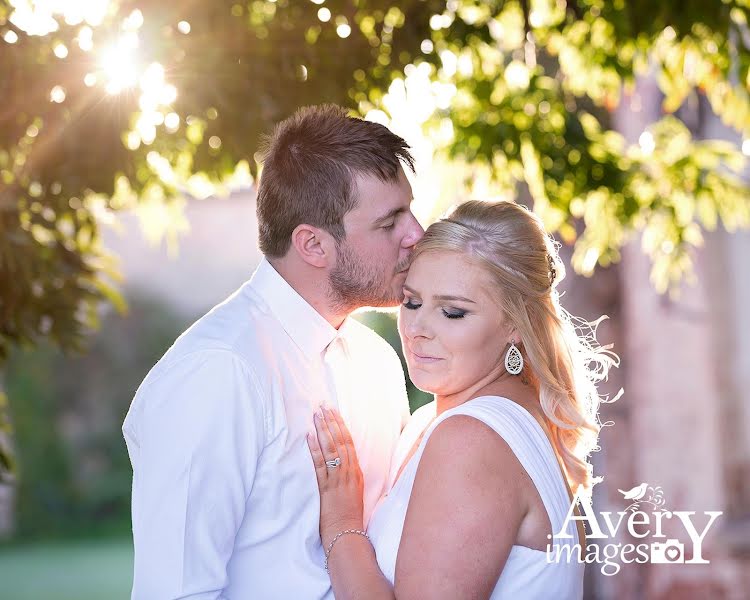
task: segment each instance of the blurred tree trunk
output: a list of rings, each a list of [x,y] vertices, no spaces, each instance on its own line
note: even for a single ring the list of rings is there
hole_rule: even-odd
[[[662,486],[671,510],[688,507],[690,511],[726,510],[726,489],[722,479],[721,391],[716,376],[716,354],[711,352],[716,325],[711,319],[717,305],[726,292],[725,265],[714,261],[710,268],[720,275],[723,288],[718,288],[699,270],[695,283],[682,285],[679,296],[658,295],[649,281],[649,264],[643,258],[638,238],[624,246],[621,260],[623,323],[627,335],[620,356],[626,368],[625,396],[629,412],[630,437],[627,451],[632,470],[632,481]],[[690,575],[685,571],[664,568],[663,564],[651,564],[635,570],[637,581],[609,578],[613,597],[630,597],[635,589],[643,599],[682,597],[686,598],[731,597],[731,589],[740,589],[741,583],[732,579],[739,570],[722,550],[725,540],[719,540],[715,527],[703,542],[704,553],[712,556],[712,568]],[[638,140],[651,123],[660,118],[663,97],[653,76],[640,81],[635,94],[621,104],[615,116],[615,126],[630,141]],[[697,111],[697,104],[686,103],[680,117],[699,132],[702,116]],[[710,244],[693,253],[698,265],[705,265]],[[680,533],[666,524],[664,533],[672,538]],[[727,319],[723,310],[721,320],[737,324]],[[691,465],[687,468],[675,468],[675,465]],[[726,338],[722,337],[722,345],[726,348]]]
[[[0,540],[9,538],[13,532],[15,521],[14,517],[15,481],[15,472],[13,468],[12,453],[12,434],[10,424],[9,407],[5,391],[5,373],[0,367]]]

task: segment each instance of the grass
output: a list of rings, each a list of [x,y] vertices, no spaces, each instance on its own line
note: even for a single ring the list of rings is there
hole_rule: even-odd
[[[22,545],[14,545],[0,548],[0,596],[5,600],[116,600],[129,598],[132,574],[133,553],[131,539],[126,538],[111,540],[82,540],[54,542],[40,542]]]

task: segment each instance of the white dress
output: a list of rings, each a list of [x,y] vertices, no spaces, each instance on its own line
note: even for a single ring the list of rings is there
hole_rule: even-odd
[[[395,577],[395,566],[409,500],[419,462],[428,438],[438,424],[453,415],[467,415],[482,421],[500,435],[509,446],[534,483],[548,513],[553,532],[559,532],[570,506],[570,498],[554,450],[540,425],[530,413],[509,399],[493,396],[484,396],[469,401],[442,414],[430,424],[436,413],[435,401],[415,411],[403,432],[393,460],[390,491],[378,504],[368,525],[368,533],[375,549],[379,567],[393,585]],[[514,544],[491,596],[492,600],[511,599],[516,600],[556,598],[562,600],[582,598],[584,564],[574,561],[547,562],[547,553]],[[394,486],[394,480],[405,457],[426,426],[428,430]],[[579,543],[575,523],[570,521],[567,528],[568,539],[556,539],[551,541],[561,546]]]

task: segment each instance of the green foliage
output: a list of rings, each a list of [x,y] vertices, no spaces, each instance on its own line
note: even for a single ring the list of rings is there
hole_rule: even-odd
[[[132,474],[121,431],[121,424],[137,387],[145,375],[186,324],[159,303],[134,298],[128,318],[112,313],[105,317],[103,330],[91,339],[91,352],[81,357],[64,357],[51,344],[45,343],[32,351],[14,352],[8,364],[8,394],[14,419],[17,468],[17,533],[19,537],[70,535],[88,535],[93,532],[115,530],[126,532],[129,526],[129,503]],[[121,344],[126,337],[129,344]]]
[[[619,259],[619,249],[635,231],[644,231],[643,248],[652,260],[652,281],[660,292],[676,288],[682,278],[691,274],[690,250],[702,242],[700,227],[714,229],[719,220],[730,229],[750,226],[750,205],[747,186],[738,178],[746,163],[738,148],[726,143],[694,141],[686,127],[668,114],[643,134],[638,145],[629,145],[621,135],[607,129],[608,111],[618,105],[622,90],[631,91],[637,75],[652,73],[664,94],[662,110],[669,114],[680,108],[690,94],[704,93],[715,113],[746,136],[750,136],[750,113],[747,2],[658,2],[581,0],[573,3],[553,0],[476,2],[465,1],[448,2],[443,14],[434,18],[433,50],[429,55],[435,80],[456,88],[452,100],[435,118],[435,125],[448,118],[455,133],[448,146],[451,155],[488,165],[499,184],[512,192],[521,183],[526,185],[548,227],[576,246],[573,265],[581,273],[590,275],[597,264],[606,265]],[[576,221],[582,218],[585,226],[583,236],[576,241]]]

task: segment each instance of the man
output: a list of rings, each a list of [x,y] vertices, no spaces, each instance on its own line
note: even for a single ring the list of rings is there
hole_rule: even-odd
[[[409,209],[413,196],[401,164],[414,165],[405,142],[381,125],[352,118],[336,106],[305,107],[278,126],[268,141],[257,196],[260,247],[265,257],[249,281],[185,332],[155,366],[138,389],[123,427],[134,472],[132,506],[135,558],[133,599],[332,598],[318,531],[319,505],[316,477],[304,436],[313,429],[312,414],[321,406],[337,407],[353,433],[365,479],[365,518],[387,488],[392,453],[408,412],[402,368],[394,351],[374,333],[348,316],[361,306],[393,306],[399,303],[411,249],[424,232]]]

